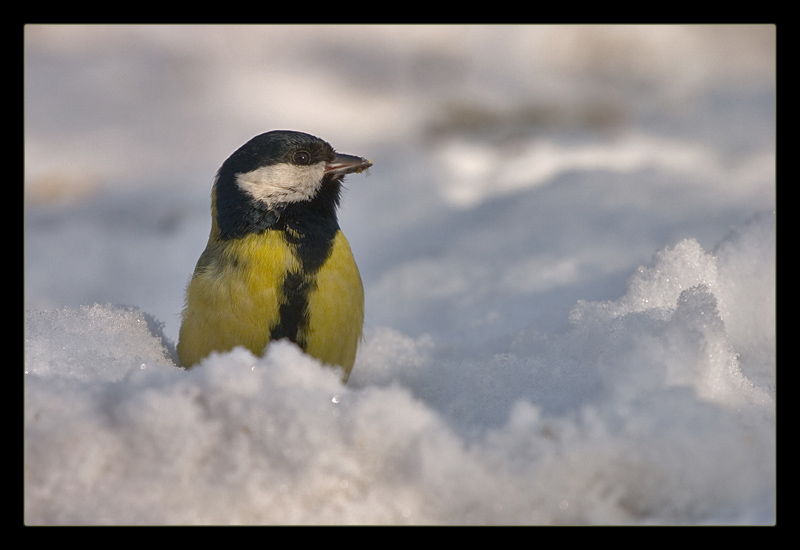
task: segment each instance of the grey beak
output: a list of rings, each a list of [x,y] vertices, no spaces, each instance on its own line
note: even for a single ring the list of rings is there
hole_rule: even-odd
[[[353,173],[358,173],[372,166],[372,161],[357,156],[342,154],[337,154],[334,160],[328,163],[325,170],[325,174],[342,175]]]

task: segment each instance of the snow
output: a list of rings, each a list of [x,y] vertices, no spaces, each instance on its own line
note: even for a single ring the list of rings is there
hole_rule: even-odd
[[[776,340],[775,31],[773,26],[47,26],[25,27],[25,181],[24,516],[26,524],[442,524],[449,525],[776,524]],[[348,177],[340,218],[360,266],[366,292],[366,334],[348,384],[288,343],[275,343],[260,359],[241,349],[214,355],[189,372],[174,365],[184,287],[209,234],[209,187],[222,160],[253,135],[280,127],[323,136],[340,151],[373,159],[370,173]]]

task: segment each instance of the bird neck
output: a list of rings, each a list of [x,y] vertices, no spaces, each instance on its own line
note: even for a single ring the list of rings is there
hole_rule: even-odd
[[[283,231],[286,241],[291,245],[295,246],[297,255],[301,262],[306,273],[312,273],[318,270],[331,253],[334,240],[339,229],[336,211],[339,195],[340,182],[333,182],[323,185],[323,189],[311,200],[287,204],[271,229]]]
[[[267,204],[245,196],[242,190],[237,187],[218,180],[212,194],[212,235],[221,240],[241,238],[251,234],[260,234],[268,230],[278,230],[286,232],[288,242],[293,243],[311,239],[333,239],[338,228],[337,210],[341,189],[340,179],[326,179],[317,194],[310,200],[287,203]]]
[[[339,181],[326,181],[315,196],[311,200],[288,203],[281,205],[274,211],[278,218],[272,228],[287,229],[305,234],[333,228],[338,229],[337,209],[339,202],[341,185]]]

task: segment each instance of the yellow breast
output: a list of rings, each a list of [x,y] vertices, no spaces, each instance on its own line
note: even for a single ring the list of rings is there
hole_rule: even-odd
[[[229,241],[210,241],[187,288],[185,306],[177,350],[184,367],[192,366],[214,351],[226,351],[238,346],[243,346],[260,356],[270,341],[270,334],[280,321],[280,307],[287,302],[283,287],[287,274],[301,272],[302,268],[294,246],[288,243],[281,231],[270,230]],[[316,273],[302,275],[308,278],[307,309],[295,341],[302,344],[306,352],[324,363],[343,367],[345,381],[352,367],[362,330],[364,311],[363,285],[346,237],[338,230],[328,259]]]

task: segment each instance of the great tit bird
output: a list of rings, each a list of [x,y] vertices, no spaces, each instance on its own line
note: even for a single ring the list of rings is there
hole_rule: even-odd
[[[184,367],[189,368],[214,351],[226,351],[242,345],[257,355],[263,354],[269,342],[286,338],[323,363],[342,367],[345,383],[353,366],[362,330],[364,311],[364,295],[360,275],[348,242],[339,227],[337,216],[343,176],[370,168],[372,162],[360,157],[336,153],[327,142],[309,134],[293,131],[272,131],[254,137],[235,152],[221,165],[213,185],[211,202],[212,224],[207,246],[199,259],[187,288],[177,352]]]

